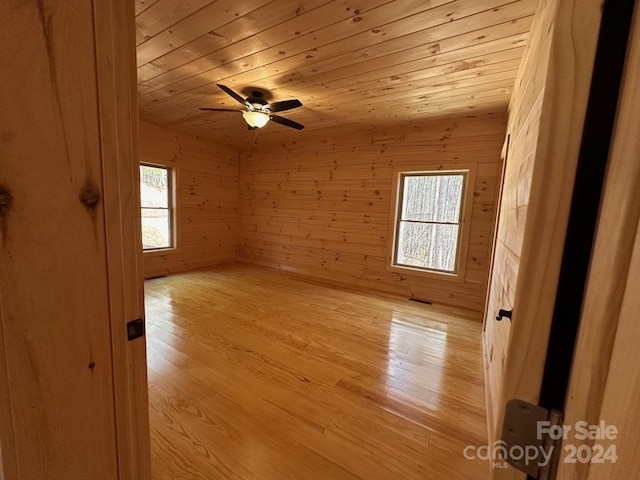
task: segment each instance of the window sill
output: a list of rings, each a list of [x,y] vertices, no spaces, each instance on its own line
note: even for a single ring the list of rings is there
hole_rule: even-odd
[[[169,254],[175,254],[179,252],[178,248],[172,247],[168,247],[170,248],[164,248],[148,250],[143,250],[143,255],[146,256],[159,256]]]
[[[464,278],[462,272],[451,272],[453,273],[430,270],[426,270],[418,268],[413,268],[409,266],[404,266],[389,264],[386,265],[386,270],[395,274],[415,276],[426,278],[430,278],[436,280],[456,282],[464,282]]]

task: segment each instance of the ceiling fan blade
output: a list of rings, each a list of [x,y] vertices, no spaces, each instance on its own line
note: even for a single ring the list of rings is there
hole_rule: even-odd
[[[296,99],[291,100],[279,101],[278,102],[270,103],[268,106],[271,112],[278,112],[288,110],[302,106],[302,103]]]
[[[270,115],[270,119],[276,123],[278,123],[282,125],[300,130],[301,130],[305,127],[304,126],[296,122],[286,118],[276,115]]]
[[[224,85],[220,84],[217,84],[217,86],[230,96],[243,105],[247,105],[247,100],[242,97],[238,94],[229,88]]]
[[[242,113],[242,111],[240,110],[231,109],[215,108],[201,107],[198,109],[206,111],[214,111],[233,112],[237,112]]]

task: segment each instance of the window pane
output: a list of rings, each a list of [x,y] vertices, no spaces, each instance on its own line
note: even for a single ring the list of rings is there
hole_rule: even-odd
[[[148,209],[142,208],[142,233],[143,249],[167,248],[171,247],[170,218],[169,211],[164,209]]]
[[[169,169],[140,165],[141,195],[141,207],[154,207],[169,208]]]
[[[455,223],[459,222],[464,175],[459,174],[455,175],[408,175],[403,177],[404,181],[402,211],[402,220],[408,220],[434,222],[448,222]]]
[[[400,222],[396,263],[404,265],[454,272],[455,271],[458,239],[458,225],[429,224],[420,223]]]

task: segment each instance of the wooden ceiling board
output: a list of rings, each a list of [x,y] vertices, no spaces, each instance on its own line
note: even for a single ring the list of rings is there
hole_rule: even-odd
[[[232,21],[237,17],[242,16],[263,5],[268,3],[268,0],[217,0],[169,27],[137,46],[137,58],[138,66],[148,62],[161,55],[188,43],[201,36],[207,34]]]
[[[136,46],[149,39],[205,6],[215,0],[191,0],[187,2],[169,2],[161,0],[150,6],[143,12],[136,14]]]
[[[524,44],[525,33],[466,47],[465,48],[442,52],[419,48],[405,55],[388,55],[375,62],[359,62],[347,67],[342,67],[334,70],[305,77],[300,74],[299,78],[290,80],[286,87],[293,94],[306,96],[307,103],[314,100],[313,93],[320,92],[329,101],[334,102],[338,93],[337,89],[343,88],[346,92],[363,91],[362,85],[380,80],[388,81],[391,86],[403,84],[415,79],[432,77],[435,73],[429,70],[440,67],[452,72],[471,68],[492,62],[495,59],[505,60],[504,52]],[[204,97],[211,95],[213,100],[219,104],[229,100],[223,92],[214,84],[209,84],[203,87],[190,90],[182,94],[161,98],[155,98],[152,104],[144,104],[148,111],[160,116],[162,109],[173,110],[174,103],[179,103],[195,112],[198,106],[210,106]],[[272,87],[273,76],[267,77],[265,72],[262,85],[276,93],[278,86]],[[244,76],[244,85],[255,83],[251,78]],[[491,53],[481,57],[474,57],[487,51]],[[410,61],[394,65],[395,61],[402,61],[406,59]],[[276,95],[280,99],[285,98],[286,93]],[[521,54],[519,49],[516,54],[519,58]],[[355,90],[355,85],[361,85]]]
[[[403,63],[426,56],[436,55],[516,34],[528,34],[530,26],[531,17],[510,19],[500,24],[480,29],[475,29],[462,35],[448,36],[461,30],[452,31],[448,24],[442,24],[435,27],[394,38],[389,38],[383,42],[375,44],[366,41],[363,48],[350,50],[338,56],[331,56],[324,60],[317,61],[310,65],[303,65],[296,70],[305,76],[312,76],[343,67],[348,67],[356,63],[371,62],[375,59],[388,55],[401,56]],[[464,20],[477,21],[474,15]]]
[[[221,82],[244,96],[250,87],[266,90],[272,101],[299,98],[304,106],[281,114],[306,126],[305,130],[297,131],[278,125],[269,124],[257,135],[273,142],[292,135],[310,139],[328,128],[362,128],[379,125],[408,125],[412,122],[473,114],[505,113],[538,0],[306,0],[188,0],[137,0],[139,108],[141,118],[145,121],[228,144],[242,146],[256,137],[255,132],[248,132],[241,114],[199,111],[199,107],[242,108],[215,85]]]
[[[367,25],[360,20],[355,23],[354,19],[364,18],[360,16],[348,16],[350,12],[340,12],[341,21],[329,23],[322,28],[318,27],[318,18],[326,18],[317,16],[315,10],[302,15],[317,23],[315,31],[303,33],[295,30],[293,37],[282,36],[282,40],[279,44],[243,57],[233,58],[233,55],[225,55],[233,60],[219,66],[220,71],[204,70],[194,78],[191,73],[180,78],[175,77],[183,72],[171,72],[161,79],[159,86],[155,80],[145,84],[157,85],[160,89],[171,85],[173,92],[182,91],[208,84],[207,77],[223,79],[232,75],[245,73],[257,68],[268,68],[275,73],[282,71],[295,70],[295,66],[300,65],[300,59],[296,58],[293,65],[279,66],[282,62],[295,55],[300,55],[308,61],[319,56],[318,51],[322,45],[340,45],[339,39],[351,36],[356,33],[368,30]],[[268,31],[254,35],[260,39],[267,36]],[[327,57],[336,54],[335,48],[331,48],[327,53]],[[220,52],[214,52],[213,58],[217,58]],[[357,15],[363,15],[356,8]],[[373,0],[370,5],[376,6]],[[335,2],[331,2],[330,6],[334,6]],[[223,56],[228,52],[221,52]],[[329,21],[335,19],[330,17]]]
[[[200,72],[250,55],[268,48],[256,35],[247,32],[258,32],[270,25],[276,25],[290,18],[292,11],[301,11],[299,0],[279,0],[279,9],[274,9],[268,5],[258,9],[193,41],[188,44],[167,53],[140,67],[138,76],[141,83],[191,62],[194,68],[202,68]],[[311,10],[317,6],[327,4],[329,0],[305,1],[304,11]],[[204,67],[199,66],[197,60],[210,55],[209,61],[213,63],[209,67],[205,62]],[[192,67],[184,78],[191,76]],[[258,22],[263,26],[255,27]]]
[[[341,41],[336,41],[338,32],[335,25],[314,32],[313,39],[304,37],[285,42],[277,48],[273,48],[258,52],[254,55],[239,57],[233,62],[222,63],[219,59],[220,53],[226,58],[233,59],[233,55],[225,55],[226,52],[218,52],[215,57],[206,57],[200,60],[199,74],[188,68],[169,71],[160,78],[144,82],[142,85],[165,89],[170,86],[171,94],[205,85],[209,76],[221,80],[234,74],[251,75],[252,68],[268,69],[274,75],[288,71],[301,71],[300,68],[314,69],[322,67],[318,63],[324,60],[330,64],[332,59],[364,48],[372,51],[358,52],[370,61],[381,55],[370,55],[377,50],[374,46],[392,44],[387,48],[382,50],[382,54],[397,53],[429,44],[469,31],[473,32],[478,30],[477,26],[496,21],[503,23],[521,18],[522,8],[518,3],[481,12],[486,14],[474,17],[479,6],[467,7],[467,12],[470,16],[456,20],[460,25],[449,20],[456,12],[455,6],[448,5],[427,11],[430,17],[415,23],[415,15],[401,22],[389,23],[371,30],[366,28],[360,29],[359,34],[353,35]],[[212,62],[220,71],[205,68]],[[261,78],[259,73],[253,73],[253,79]],[[232,79],[239,84],[246,79]],[[406,24],[411,21],[411,30]],[[308,40],[313,40],[312,49]],[[324,38],[328,43],[321,45]],[[392,27],[396,24],[397,30]]]
[[[137,16],[147,9],[148,8],[149,8],[154,4],[158,2],[160,0],[135,0],[134,5],[135,3],[135,15]]]
[[[482,56],[467,57],[467,54],[478,53],[483,50],[468,48],[464,52],[459,50],[446,54],[428,57],[405,64],[383,67],[369,72],[365,71],[371,64],[359,64],[333,72],[329,77],[323,76],[313,84],[307,86],[307,80],[302,78],[294,82],[296,87],[288,86],[289,93],[280,94],[278,87],[271,89],[276,100],[282,100],[293,96],[305,98],[307,108],[294,110],[289,115],[304,115],[312,110],[338,106],[344,107],[343,102],[357,101],[362,102],[369,88],[376,86],[386,90],[377,97],[366,99],[367,103],[360,106],[364,112],[367,104],[386,101],[385,95],[394,95],[394,89],[403,89],[414,93],[413,81],[431,79],[439,76],[472,69],[496,61],[519,59],[522,54],[522,47],[508,48],[513,46],[513,39],[501,39],[500,44],[504,50]],[[210,107],[217,106],[236,108],[235,101],[229,98],[214,85],[187,92],[179,98],[180,103],[176,104],[176,98],[172,97],[149,106],[148,111],[161,121],[172,121],[178,111],[181,117],[201,114],[197,107],[204,106]],[[468,80],[460,80],[459,85],[464,86]],[[398,103],[397,108],[403,107]]]

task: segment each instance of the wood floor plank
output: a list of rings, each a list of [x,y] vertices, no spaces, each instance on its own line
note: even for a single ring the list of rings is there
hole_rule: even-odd
[[[234,264],[146,281],[146,308],[153,480],[198,479],[372,479],[484,479],[488,473],[486,462],[465,460],[462,452],[467,445],[481,446],[486,440],[480,324],[442,309],[390,296],[383,297],[334,287],[296,275],[251,265]]]

